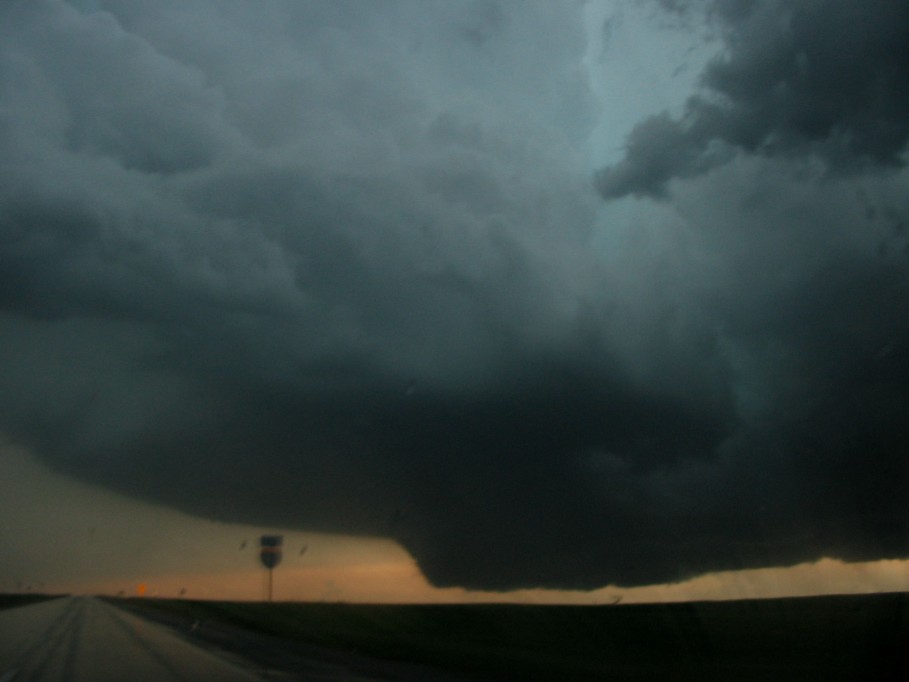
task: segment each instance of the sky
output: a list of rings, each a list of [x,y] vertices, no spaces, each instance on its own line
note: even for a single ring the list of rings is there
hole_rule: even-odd
[[[832,591],[904,586],[909,545],[909,174],[906,169],[909,134],[909,4],[890,0],[695,0],[280,2],[14,0],[0,5],[0,425],[5,513],[0,533],[0,579],[60,584],[60,547],[68,548],[72,584],[113,586],[168,575],[167,590],[213,571],[248,586],[256,534],[276,528],[307,550],[289,570],[310,571],[308,598],[356,597],[401,600],[560,595],[687,595],[724,590],[785,592],[818,579]],[[382,571],[409,586],[396,596],[382,590]],[[98,551],[113,568],[99,571]]]
[[[15,481],[0,497],[0,516],[3,520],[4,563],[0,568],[0,593],[98,594],[114,596],[256,601],[268,598],[268,578],[259,558],[260,536],[279,534],[282,538],[282,558],[272,576],[272,599],[279,601],[393,603],[508,603],[603,605],[657,602],[741,599],[829,594],[909,591],[909,562],[902,560],[846,563],[828,558],[789,567],[711,573],[676,583],[624,588],[610,584],[594,590],[528,588],[501,591],[432,586],[413,558],[401,545],[387,538],[338,535],[204,519],[136,500],[86,484],[49,469],[32,454],[7,442],[0,444],[0,480]]]

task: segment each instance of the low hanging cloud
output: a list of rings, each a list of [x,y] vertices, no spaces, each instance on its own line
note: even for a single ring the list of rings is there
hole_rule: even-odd
[[[666,115],[645,121],[633,132],[625,162],[597,176],[601,193],[660,194],[677,177],[671,212],[656,212],[608,254],[597,248],[599,201],[585,169],[586,145],[597,121],[597,105],[584,74],[583,6],[551,2],[265,3],[230,8],[209,2],[65,2],[7,3],[0,12],[0,306],[0,428],[62,471],[212,519],[394,537],[410,550],[433,583],[498,589],[647,584],[729,568],[780,565],[826,556],[860,560],[905,555],[909,374],[905,172],[898,169],[900,135],[883,132],[897,103],[852,107],[848,125],[809,135],[786,114],[759,136],[788,144],[785,155],[731,134],[707,134],[708,105],[693,100],[685,126]],[[784,48],[749,35],[776,5],[758,3],[751,13],[723,14],[730,54],[708,67],[704,83],[722,93],[723,73],[750,73]],[[792,12],[788,40],[812,59],[827,37],[809,40]],[[809,156],[832,164],[848,152],[852,175],[812,175]],[[858,50],[873,22],[851,22],[845,48]],[[733,99],[722,115],[744,120],[744,102]]]

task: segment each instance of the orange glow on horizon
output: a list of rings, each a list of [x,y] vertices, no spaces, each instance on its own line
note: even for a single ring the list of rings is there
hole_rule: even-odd
[[[556,590],[539,588],[508,591],[478,591],[455,587],[440,588],[430,585],[414,561],[409,557],[403,561],[340,566],[304,566],[274,571],[274,601],[303,602],[393,603],[509,603],[594,605],[599,604],[721,600],[840,594],[909,591],[909,561],[884,561],[850,564],[831,559],[785,568],[772,568],[709,574],[681,583],[629,588],[606,587],[591,591]],[[265,599],[264,583],[265,569],[249,569],[225,572],[160,574],[148,579],[140,595],[208,600],[261,601]],[[79,594],[124,595],[123,580],[104,580],[52,585],[48,591]]]
[[[460,603],[505,602],[545,604],[599,604],[758,598],[829,594],[909,591],[909,561],[899,560],[849,564],[830,558],[786,568],[768,568],[709,574],[683,582],[632,588],[608,586],[592,591],[526,589],[503,592],[431,586],[410,553],[391,539],[343,536],[212,522],[124,497],[79,483],[46,468],[22,449],[0,444],[0,479],[18,482],[0,495],[0,537],[9,560],[0,565],[0,592],[30,590],[52,593],[119,595],[134,594],[174,598],[258,601],[265,597],[265,570],[259,563],[255,539],[263,533],[284,534],[285,560],[274,571],[275,601],[403,603]]]

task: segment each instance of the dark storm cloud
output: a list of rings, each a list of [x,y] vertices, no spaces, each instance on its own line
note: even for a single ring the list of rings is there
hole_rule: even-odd
[[[581,69],[585,38],[580,5],[543,2],[258,3],[112,2],[69,4],[50,1],[4,4],[0,18],[0,385],[0,427],[65,472],[215,519],[395,536],[410,549],[433,582],[481,587],[628,585],[675,579],[715,569],[782,564],[830,555],[868,559],[906,554],[907,330],[905,174],[818,182],[799,156],[831,141],[807,135],[780,158],[740,153],[720,169],[665,116],[635,131],[648,175],[692,177],[673,197],[673,213],[656,213],[605,253],[595,247],[598,204],[582,169],[597,110]],[[843,150],[885,163],[868,135],[850,134]]]
[[[630,195],[663,196],[671,179],[692,177],[728,161],[736,150],[770,156],[813,155],[831,171],[855,171],[868,166],[902,167],[909,131],[909,93],[904,83],[909,67],[909,7],[905,2],[814,1],[798,3],[725,0],[707,4],[711,16],[717,21],[725,50],[707,66],[702,76],[702,92],[690,98],[681,118],[660,114],[638,124],[627,138],[625,159],[596,173],[596,185],[606,199]],[[664,3],[671,11],[685,13],[691,3]]]

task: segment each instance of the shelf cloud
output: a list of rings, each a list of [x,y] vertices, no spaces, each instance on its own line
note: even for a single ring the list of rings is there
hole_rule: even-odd
[[[909,537],[909,281],[906,70],[909,18],[903,2],[775,2],[653,3],[654,21],[684,14],[719,47],[681,115],[657,112],[631,129],[622,160],[591,175],[588,158],[600,111],[583,2],[159,2],[5,2],[0,14],[0,429],[61,471],[142,498],[217,520],[394,537],[409,549],[432,583],[491,589],[643,585],[729,569],[792,564],[825,556],[848,560],[906,557]],[[609,210],[621,198],[640,213],[622,226]]]

